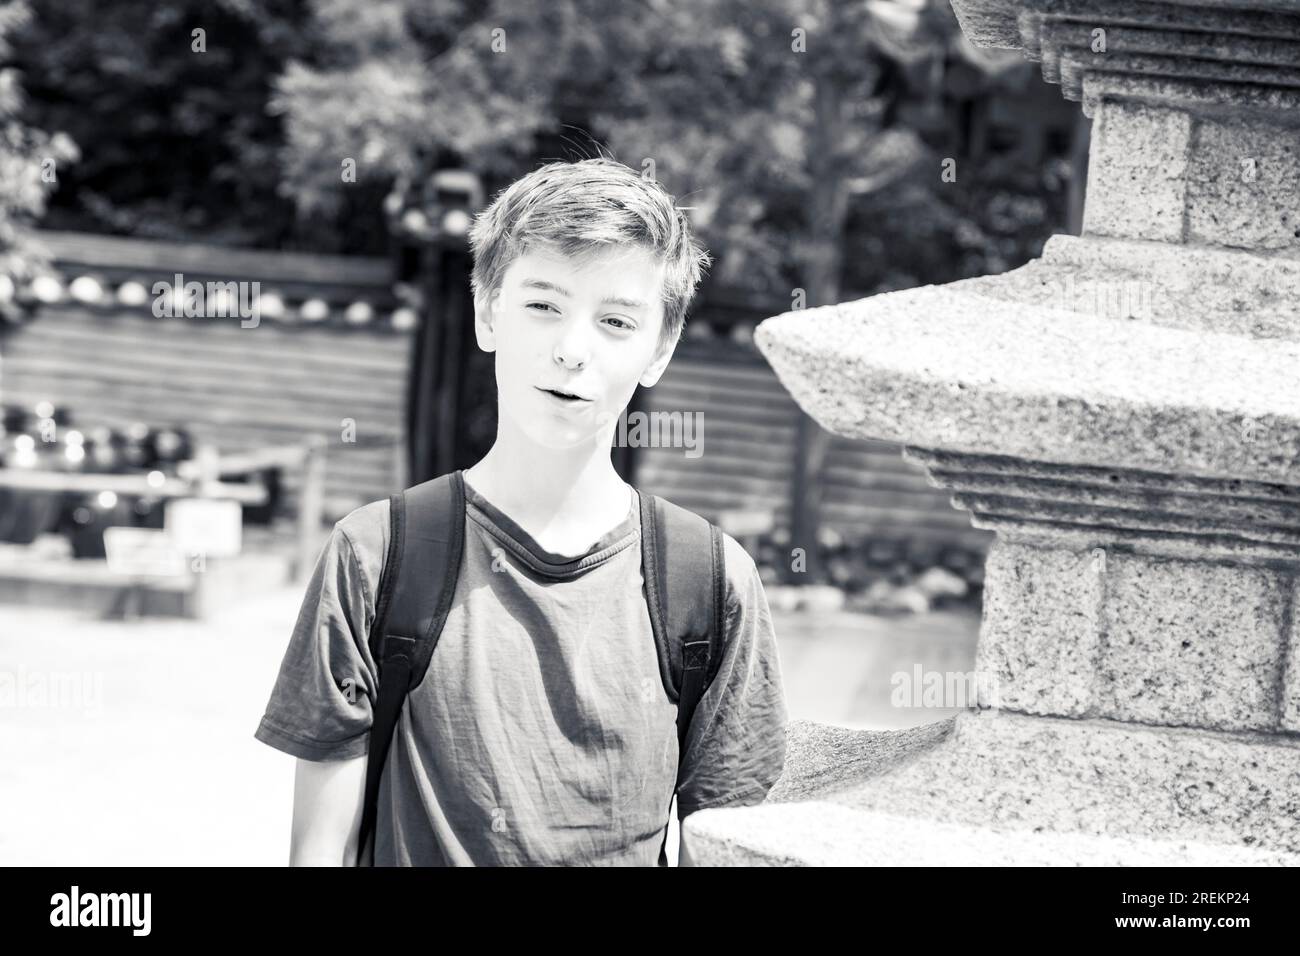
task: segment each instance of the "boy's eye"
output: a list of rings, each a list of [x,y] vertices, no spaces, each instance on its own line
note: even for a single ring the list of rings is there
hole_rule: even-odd
[[[635,330],[635,325],[619,317],[611,316],[606,321],[618,323],[616,327],[622,330]],[[535,302],[527,304],[526,308],[538,310],[548,310],[557,314],[559,310],[550,304],[543,302]]]

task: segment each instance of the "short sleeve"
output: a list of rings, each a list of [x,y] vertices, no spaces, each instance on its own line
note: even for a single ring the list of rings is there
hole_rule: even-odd
[[[336,760],[361,756],[367,752],[376,670],[368,645],[368,627],[374,613],[367,585],[350,538],[336,523],[315,566],[264,715],[254,735],[256,739],[286,753],[309,760]]]
[[[688,730],[687,747],[677,799],[680,819],[701,809],[761,803],[780,776],[784,766],[788,717],[773,624],[762,582],[751,556],[728,534],[724,537],[728,584],[726,623],[728,639],[717,673],[701,699]]]

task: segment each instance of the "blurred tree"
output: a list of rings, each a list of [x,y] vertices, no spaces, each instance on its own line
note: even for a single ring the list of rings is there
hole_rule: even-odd
[[[327,209],[341,197],[337,168],[346,157],[359,157],[358,178],[413,176],[422,155],[437,147],[453,149],[482,175],[512,176],[533,155],[539,134],[569,123],[596,131],[622,160],[667,183],[694,208],[694,221],[710,246],[720,250],[714,281],[782,291],[797,307],[835,303],[840,296],[849,209],[854,198],[880,192],[929,155],[915,129],[898,122],[898,106],[908,94],[907,68],[936,61],[959,33],[949,12],[926,0],[873,0],[839,4],[822,0],[654,0],[613,6],[593,0],[562,0],[542,6],[463,0],[386,0],[362,6],[342,0],[317,0],[319,26],[328,48],[315,66],[291,64],[274,103],[288,115],[290,184],[306,208]],[[794,493],[793,538],[815,562],[818,480],[829,436],[803,416]]]
[[[543,6],[481,0],[380,0],[360,6],[349,0],[315,0],[317,44],[309,61],[293,61],[278,84],[272,108],[286,115],[286,188],[306,211],[332,211],[357,187],[419,176],[431,154],[452,152],[491,184],[502,185],[542,158],[608,151],[666,181],[694,210],[693,218],[716,254],[713,282],[789,297],[801,287],[808,305],[836,300],[846,264],[845,228],[865,239],[871,222],[853,214],[909,186],[933,194],[971,192],[977,178],[967,169],[960,189],[939,190],[942,158],[962,157],[968,122],[948,99],[955,85],[991,95],[988,74],[1006,74],[1012,62],[1022,83],[1031,68],[1016,55],[994,56],[968,47],[945,0],[710,0],[650,0],[609,6],[596,0],[556,0]],[[944,263],[969,264],[955,242],[933,244]],[[957,224],[950,206],[931,215],[952,230]],[[340,163],[356,162],[355,183],[340,178]]]
[[[304,234],[318,247],[329,246],[321,238],[335,236],[347,251],[363,246],[358,234],[384,239],[380,192],[352,210],[346,229],[307,220],[296,224],[294,202],[280,193],[279,150],[283,141],[280,118],[266,111],[272,81],[290,57],[305,55],[310,48],[308,0],[116,0],[109,8],[96,0],[42,0],[13,41],[13,63],[25,73],[28,96],[22,119],[40,128],[64,130],[81,148],[82,162],[62,176],[46,224],[55,227],[168,239],[269,247],[301,246]]]
[[[48,264],[44,253],[31,235],[29,226],[43,214],[48,194],[69,165],[79,157],[72,140],[61,134],[48,135],[22,122],[20,118],[23,102],[22,75],[11,65],[11,38],[31,17],[25,2],[0,2],[0,324],[18,321],[26,310],[24,295],[27,283],[44,271]]]
[[[287,114],[287,186],[306,210],[332,210],[347,191],[337,172],[344,158],[357,157],[357,181],[418,177],[425,156],[449,149],[490,182],[505,183],[556,146],[556,132],[575,127],[630,165],[667,183],[680,198],[717,259],[710,282],[778,295],[796,308],[839,302],[847,273],[863,293],[1008,268],[1049,231],[1050,214],[1038,194],[1050,187],[1042,155],[970,157],[969,99],[951,84],[988,89],[991,75],[1029,72],[1019,57],[976,52],[964,39],[945,0],[710,0],[650,0],[612,5],[595,0],[559,0],[539,6],[484,0],[381,0],[360,6],[347,0],[315,0],[321,46],[313,62],[289,65],[272,107]],[[803,579],[818,579],[816,536],[820,471],[830,436],[802,415],[792,502],[792,540],[810,559]],[[951,164],[961,187],[942,176]]]
[[[689,188],[700,228],[724,250],[715,279],[731,286],[745,284],[745,275],[790,299],[792,309],[840,302],[851,203],[889,187],[931,156],[915,124],[900,120],[900,106],[913,94],[908,75],[940,60],[956,30],[954,21],[926,0],[869,0],[844,4],[819,0],[719,0],[704,7],[664,0],[646,4],[641,31],[651,42],[621,52],[620,61],[639,82],[621,88],[625,98],[617,114],[598,117],[613,144]],[[790,501],[791,545],[803,556],[802,566],[783,561],[783,574],[787,581],[823,579],[817,536],[825,461],[832,436],[800,410],[798,417]],[[934,91],[921,82],[919,94],[934,100]],[[936,160],[929,175],[939,178]]]
[[[38,13],[16,36],[13,61],[28,73],[31,96],[20,118],[31,126],[67,130],[83,148],[83,162],[61,174],[50,225],[247,245],[376,252],[386,245],[381,201],[396,180],[416,183],[433,164],[452,157],[481,175],[493,190],[544,158],[608,152],[670,185],[692,216],[717,261],[708,283],[765,293],[798,307],[830,304],[844,297],[1006,269],[1034,254],[1058,216],[1070,169],[1042,152],[1010,150],[981,102],[1033,74],[1018,56],[976,52],[962,37],[946,0],[643,0],[614,4],[591,0],[369,0],[117,0],[110,16],[93,0],[43,0]],[[805,578],[815,578],[818,473],[829,437],[804,417],[793,501],[794,539],[810,556]],[[956,161],[956,182],[941,178],[944,160]],[[1040,132],[1030,111],[1023,111],[1030,138]]]
[[[1052,219],[1043,197],[1053,190],[1062,195],[1061,173],[1045,160],[1038,122],[1023,122],[1030,134],[987,145],[988,117],[965,117],[974,95],[987,101],[1036,79],[1019,54],[976,51],[961,33],[948,3],[925,0],[720,0],[701,6],[667,0],[647,0],[637,36],[648,40],[619,49],[616,61],[635,82],[621,84],[619,108],[594,117],[612,145],[634,162],[653,160],[657,174],[689,192],[700,228],[722,251],[714,279],[727,286],[752,286],[786,297],[793,309],[841,302],[850,276],[864,294],[1005,270],[1036,253]],[[791,542],[807,559],[802,573],[785,563],[786,580],[823,580],[817,543],[824,466],[832,436],[801,411],[798,421],[790,504]]]

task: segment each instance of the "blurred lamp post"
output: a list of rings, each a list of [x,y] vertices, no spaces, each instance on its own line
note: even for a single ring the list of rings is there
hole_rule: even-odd
[[[467,236],[474,216],[483,203],[483,184],[474,173],[461,169],[437,169],[416,188],[406,188],[400,182],[386,204],[391,227],[405,242],[419,245],[414,260],[423,277],[422,316],[412,356],[406,420],[408,465],[407,484],[414,485],[469,464],[462,461],[461,424],[465,416],[463,376],[472,339],[473,305],[470,289],[471,261]]]

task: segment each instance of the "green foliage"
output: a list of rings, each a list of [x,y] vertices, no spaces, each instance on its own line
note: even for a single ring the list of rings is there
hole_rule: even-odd
[[[946,0],[635,0],[613,4],[598,0],[181,0],[45,1],[22,28],[7,20],[29,95],[16,117],[28,128],[63,131],[81,150],[78,164],[62,163],[47,225],[182,240],[348,252],[380,252],[388,246],[381,201],[396,180],[419,177],[432,161],[452,155],[484,177],[491,191],[545,159],[608,153],[659,178],[680,198],[716,257],[711,281],[786,298],[794,287],[807,287],[809,305],[838,297],[841,287],[864,292],[1008,268],[1032,253],[1060,217],[1062,173],[1040,159],[995,163],[964,155],[962,106],[1005,65],[965,44]],[[962,163],[959,186],[939,182],[938,163],[950,155]],[[1028,214],[1009,232],[1001,210]],[[34,184],[28,166],[5,184]],[[206,51],[194,51],[193,30],[205,30]]]
[[[23,99],[20,73],[12,67],[0,68],[0,287],[0,319],[17,319],[17,293],[22,285],[40,272],[46,264],[40,248],[31,236],[30,227],[43,213],[47,196],[62,170],[77,159],[77,149],[66,136],[45,134],[20,121]],[[11,60],[10,39],[29,20],[30,14],[25,2],[0,3],[0,64]]]
[[[492,0],[378,0],[361,6],[348,0],[315,0],[318,46],[310,62],[292,63],[278,84],[273,107],[285,116],[288,140],[286,186],[305,210],[334,215],[351,186],[340,183],[339,164],[355,158],[359,183],[417,176],[430,156],[451,154],[498,186],[561,149],[568,159],[603,151],[660,179],[678,196],[715,254],[713,281],[787,297],[794,286],[809,286],[809,303],[836,300],[847,267],[851,282],[889,283],[888,274],[865,275],[855,264],[863,247],[893,242],[860,213],[877,198],[905,190],[928,232],[970,219],[957,194],[992,187],[967,176],[960,190],[938,188],[944,123],[961,125],[944,112],[942,82],[958,50],[970,52],[946,3],[935,0],[878,0],[850,4],[813,0],[650,0],[612,5],[596,0],[561,0],[535,5]],[[996,239],[969,221],[958,237],[953,231],[919,256],[979,269],[981,253],[968,249],[973,234],[993,264],[1001,257]],[[557,137],[565,129],[578,130],[578,137]]]
[[[304,28],[306,0],[126,0],[41,0],[28,24],[14,38],[14,63],[24,72],[28,93],[24,121],[43,129],[64,131],[81,149],[82,161],[62,175],[48,225],[149,237],[248,245],[284,245],[292,240],[294,205],[279,193],[278,151],[283,138],[278,118],[266,111],[271,81],[289,58],[303,55],[309,45]],[[202,30],[202,50],[196,49],[195,30]]]

